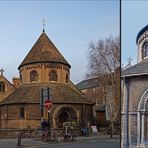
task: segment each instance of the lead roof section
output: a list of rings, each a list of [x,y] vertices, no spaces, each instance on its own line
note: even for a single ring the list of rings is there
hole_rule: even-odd
[[[122,72],[122,77],[130,76],[143,75],[148,74],[148,58],[147,58],[143,60],[137,64],[128,68],[123,71]]]

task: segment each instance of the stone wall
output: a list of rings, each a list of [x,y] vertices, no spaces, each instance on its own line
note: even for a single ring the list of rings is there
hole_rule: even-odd
[[[27,104],[29,105],[23,104],[10,104],[12,105],[7,105],[1,106],[0,110],[1,112],[1,117],[0,128],[28,128],[26,127],[34,128],[40,126],[40,113],[39,104]],[[24,107],[25,111],[25,115],[24,118],[21,118],[20,115],[20,108],[23,107]]]
[[[31,83],[30,80],[30,73],[32,70],[36,70],[38,73],[38,81],[36,82],[40,83],[44,82],[44,83],[48,82],[46,83],[50,82],[49,79],[49,72],[52,70],[56,71],[58,80],[57,81],[57,82],[62,83],[66,83],[66,74],[68,74],[68,79],[70,76],[69,67],[62,64],[48,63],[50,64],[46,63],[48,64],[32,64],[25,66],[21,67],[20,72],[20,73],[22,80],[22,84],[27,84]]]
[[[129,144],[132,145],[136,145],[137,143],[137,111],[139,103],[140,100],[143,94],[148,88],[148,77],[146,76],[136,76],[134,77],[130,77],[129,82],[130,82],[129,93],[129,106],[128,119],[129,127],[128,125],[129,132],[128,130],[129,140]],[[127,97],[127,95],[125,85],[123,85],[122,88],[123,92],[122,95],[122,99],[121,103],[122,107],[121,116],[121,125],[122,135],[121,133],[122,140],[121,144],[123,147],[126,137],[125,133],[126,129],[125,124],[127,119],[126,118],[126,110],[125,104]],[[122,84],[124,84],[123,82]]]
[[[40,108],[39,104],[13,104],[9,105],[4,105],[0,107],[1,116],[0,119],[0,127],[1,129],[10,128],[15,129],[13,128],[18,128],[22,129],[23,128],[36,128],[41,125],[40,124],[41,116],[40,112]],[[92,107],[91,105],[79,104],[53,104],[51,112],[51,127],[54,123],[52,122],[56,122],[58,121],[57,118],[57,113],[54,114],[54,112],[59,106],[64,107],[75,108],[76,118],[78,124],[83,121],[84,122],[88,123],[89,122],[91,124],[93,114]],[[22,119],[20,116],[20,108],[23,107],[24,107],[25,111],[25,117]],[[48,119],[48,113],[46,108],[44,111],[44,117],[47,121]],[[55,124],[54,128],[57,128],[57,124],[55,123],[56,125]],[[53,120],[55,119],[56,121]]]
[[[0,139],[11,138],[18,138],[19,133],[21,133],[22,138],[31,138],[32,136],[32,131],[33,133],[34,129],[0,129]],[[81,134],[80,129],[78,128],[74,128],[73,131],[77,136],[80,136]],[[61,133],[64,133],[64,129],[53,129],[51,130],[55,130]]]

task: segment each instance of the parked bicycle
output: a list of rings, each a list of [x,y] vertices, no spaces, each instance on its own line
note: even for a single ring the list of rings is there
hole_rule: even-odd
[[[32,132],[31,136],[33,139],[34,140],[41,140],[42,132],[43,132],[41,128],[37,128],[36,130]]]
[[[76,134],[72,131],[71,127],[67,126],[65,126],[64,135],[64,141],[68,141],[71,140],[72,141],[76,141]]]
[[[48,128],[47,130],[44,130],[42,134],[41,139],[43,141],[58,141],[56,142],[60,141],[61,133],[55,130],[51,129],[49,134]]]
[[[32,133],[32,137],[34,140],[49,141],[60,141],[61,137],[62,134],[59,132],[53,129],[50,130],[50,134],[48,128],[40,129],[42,128],[38,128]]]

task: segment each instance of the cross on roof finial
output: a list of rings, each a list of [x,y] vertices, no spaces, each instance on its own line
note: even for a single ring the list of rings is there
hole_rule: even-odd
[[[134,60],[130,57],[126,60],[128,60],[128,64],[132,65],[131,64],[131,61]]]
[[[43,20],[43,32],[45,32],[45,19],[43,18],[42,22]]]
[[[0,69],[1,77],[3,74],[4,70],[2,69]]]

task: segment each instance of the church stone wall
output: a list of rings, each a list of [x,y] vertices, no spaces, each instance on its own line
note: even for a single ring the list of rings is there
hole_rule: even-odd
[[[148,87],[148,78],[143,76],[144,77],[138,76],[140,77],[132,77],[132,79],[130,79],[130,88],[129,92],[130,90],[129,99],[130,97],[129,102],[129,110],[130,112],[137,111],[139,102],[141,97],[142,97],[142,95],[144,92]]]
[[[38,104],[34,104],[30,105],[31,104],[25,105],[26,104],[19,105],[15,104],[13,105],[9,105],[1,106],[1,125],[0,123],[1,128],[25,128],[29,127],[31,128],[35,128],[39,126],[40,126],[40,113],[39,106]],[[25,117],[22,119],[20,116],[20,108],[23,107],[25,108]]]
[[[78,125],[82,123],[83,122],[90,122],[91,125],[92,120],[93,110],[91,105],[81,104],[64,104],[66,105],[62,104],[54,104],[51,111],[51,119],[55,119],[56,118],[57,120],[57,116],[54,116],[54,113],[58,107],[62,106],[66,107],[66,106],[70,108],[71,108],[71,107],[76,109],[77,121]],[[55,127],[55,125],[53,125],[54,124],[53,122],[55,121],[51,120],[52,122],[52,125]]]
[[[148,78],[144,76],[141,76],[137,77],[132,77],[130,80],[130,85],[129,92],[130,90],[129,97],[129,144],[132,145],[136,145],[137,143],[137,111],[139,103],[140,100],[143,94],[148,87]],[[127,119],[122,119],[125,120]]]
[[[130,146],[132,144],[136,144],[137,142],[137,114],[136,114],[132,113],[134,114],[129,114],[129,126],[130,124],[129,129],[129,140]]]
[[[1,106],[1,119],[0,128],[4,129],[7,128],[21,128],[19,129],[28,128],[36,128],[40,126],[40,120],[41,118],[40,113],[40,109],[39,104],[14,104],[12,105],[13,104],[9,105]],[[76,109],[76,113],[77,117],[76,117],[78,124],[83,121],[88,122],[88,121],[92,121],[92,109],[91,105],[73,104],[65,104],[65,106],[69,107],[71,106],[75,108]],[[56,108],[62,105],[63,104],[54,104],[51,111],[51,125],[53,125],[53,118],[58,118],[53,116],[53,113]],[[25,118],[20,118],[20,108],[23,107],[25,108]],[[47,120],[47,111],[45,108],[44,112],[44,116]],[[78,114],[79,111],[79,116]]]
[[[55,70],[57,74],[58,78],[57,82],[62,83],[66,83],[66,74],[68,74],[68,78],[70,74],[68,66],[66,66],[62,64],[54,64],[48,63],[50,64],[32,64],[24,66],[20,69],[20,74],[22,78],[22,84],[27,84],[31,83],[30,80],[30,73],[32,70],[36,70],[38,73],[38,81],[36,82],[40,83],[43,82],[47,83],[51,82],[49,80],[49,73],[51,70]]]

